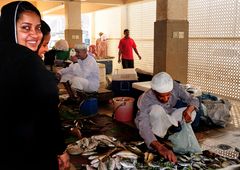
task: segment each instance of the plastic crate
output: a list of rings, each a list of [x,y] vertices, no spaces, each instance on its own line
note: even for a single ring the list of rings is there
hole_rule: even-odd
[[[96,61],[99,63],[105,64],[106,72],[106,74],[111,74],[112,72],[112,60],[110,59],[100,59]]]

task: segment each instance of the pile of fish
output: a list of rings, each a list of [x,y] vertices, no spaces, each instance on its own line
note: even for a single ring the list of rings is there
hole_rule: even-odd
[[[90,170],[98,169],[99,170],[148,170],[152,169],[167,170],[188,170],[211,169],[217,169],[227,167],[231,165],[235,165],[240,164],[240,159],[231,159],[220,156],[212,153],[208,151],[205,151],[201,154],[177,155],[178,163],[174,164],[168,161],[161,157],[157,154],[149,151],[142,151],[140,146],[144,142],[134,142],[126,144],[123,144],[116,139],[112,137],[104,135],[97,135],[89,138],[83,138],[79,140],[72,144],[68,144],[68,152],[73,155],[80,155],[88,159],[88,164],[84,165],[85,169]],[[103,152],[98,152],[99,147],[108,149]]]
[[[231,165],[233,165],[240,164],[240,160],[238,159],[229,159],[212,153],[208,151],[203,151],[203,154],[197,154],[183,155],[179,155],[178,158],[178,165],[183,166],[181,167],[186,167],[189,169],[197,169],[195,170],[202,169],[218,169],[227,167]]]
[[[98,145],[105,145],[109,147],[109,148],[113,148],[117,145],[117,141],[115,144],[116,139],[115,138],[104,135],[98,135],[94,136],[90,137],[92,138],[87,138],[85,137],[79,140],[72,144],[69,144],[67,148],[67,149],[70,154],[75,155],[81,154],[84,156],[93,155],[98,153],[94,152],[95,151]]]

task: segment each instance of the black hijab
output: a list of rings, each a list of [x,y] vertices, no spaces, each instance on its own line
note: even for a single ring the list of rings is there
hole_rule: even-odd
[[[43,43],[45,37],[46,37],[49,33],[50,35],[51,29],[47,23],[43,20],[41,20],[41,31],[43,35],[43,36],[39,45],[37,51],[38,52]]]
[[[1,10],[0,25],[0,42],[10,43],[10,44],[14,43],[15,44],[19,42],[17,42],[17,38],[16,25],[17,21],[22,13],[22,12],[27,11],[31,11],[37,14],[40,18],[41,20],[41,15],[39,11],[34,5],[29,2],[25,1],[16,1],[12,2],[7,4],[8,5],[3,6]]]

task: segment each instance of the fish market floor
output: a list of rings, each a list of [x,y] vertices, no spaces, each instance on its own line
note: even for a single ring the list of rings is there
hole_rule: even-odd
[[[234,100],[230,100],[232,107],[230,112],[231,116],[231,120],[229,124],[224,128],[216,128],[218,127],[210,128],[204,128],[195,132],[197,138],[203,150],[209,150],[220,155],[225,156],[234,157],[233,153],[223,152],[218,150],[217,145],[224,145],[233,147],[233,152],[235,151],[235,148],[240,148],[240,141],[239,143],[240,135],[240,101]],[[112,119],[113,107],[111,103],[105,102],[100,102],[97,115],[91,117],[81,118],[83,121],[90,120],[96,126],[92,127],[85,125],[81,130],[83,137],[90,137],[93,135],[97,135],[102,134],[114,137],[121,141],[127,142],[134,141],[138,141],[142,140],[139,135],[137,130],[132,122],[122,123]],[[78,165],[88,163],[84,158],[79,159],[78,156],[71,155],[71,161],[73,165],[74,165],[76,169],[80,169],[83,167]]]
[[[220,155],[223,156],[231,158],[237,158],[239,155],[239,153],[235,151],[235,147],[236,148],[240,149],[240,141],[239,143],[240,137],[240,101],[238,100],[233,100],[229,99],[232,105],[231,111],[230,112],[231,116],[231,120],[227,125],[225,128],[215,127],[209,128],[204,128],[195,132],[197,138],[199,142],[202,149],[212,151],[212,152]],[[102,115],[112,116],[112,109],[111,105],[105,105],[107,106],[102,105],[102,107],[100,106],[99,110],[99,114]],[[225,152],[221,150],[219,150],[217,146],[222,146],[220,145],[230,146],[233,148]],[[131,121],[128,125],[133,125]]]

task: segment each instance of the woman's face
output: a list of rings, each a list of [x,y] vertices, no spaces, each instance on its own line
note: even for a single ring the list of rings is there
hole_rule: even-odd
[[[44,55],[48,50],[48,44],[50,40],[51,36],[50,33],[46,35],[45,34],[43,42],[40,48],[39,47],[38,55],[41,57],[45,56]]]
[[[20,16],[18,20],[17,21],[17,38],[18,44],[22,45],[27,47],[33,51],[36,51],[40,43],[42,38],[41,25],[40,18],[36,13],[29,11],[24,11]]]

